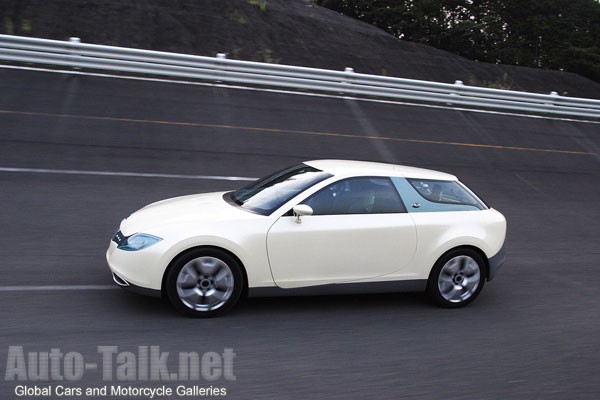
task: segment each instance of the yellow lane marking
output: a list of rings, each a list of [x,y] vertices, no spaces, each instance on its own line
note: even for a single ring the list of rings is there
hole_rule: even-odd
[[[110,117],[77,115],[28,112],[5,110],[0,110],[0,114],[6,114],[36,116],[77,119],[88,120],[110,121],[134,123],[208,128],[252,131],[270,133],[281,133],[344,138],[377,140],[412,143],[445,145],[465,147],[537,152],[579,155],[592,155],[595,153],[571,150],[550,149],[496,145],[433,140],[401,138],[383,136],[367,135],[358,135],[339,133],[295,130],[228,125],[173,121],[153,120]]]

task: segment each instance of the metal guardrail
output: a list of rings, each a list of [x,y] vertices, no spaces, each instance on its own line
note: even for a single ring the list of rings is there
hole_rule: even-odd
[[[66,41],[62,41],[5,35],[0,35],[0,60],[12,62],[41,64],[62,67],[111,71],[123,74],[141,74],[269,87],[312,91],[389,99],[462,106],[474,108],[508,110],[524,113],[536,113],[577,117],[600,118],[600,100],[559,96],[555,91],[548,95],[468,86],[459,81],[450,84],[356,73],[350,68],[339,71],[225,59],[225,55],[218,55],[217,58],[82,43],[76,38]]]

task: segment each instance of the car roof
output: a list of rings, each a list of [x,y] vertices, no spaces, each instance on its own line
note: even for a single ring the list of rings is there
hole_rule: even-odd
[[[341,175],[348,176],[383,176],[439,180],[456,181],[457,177],[450,174],[432,170],[414,167],[384,163],[362,161],[340,160],[311,160],[304,163],[310,166],[325,171],[337,176]]]

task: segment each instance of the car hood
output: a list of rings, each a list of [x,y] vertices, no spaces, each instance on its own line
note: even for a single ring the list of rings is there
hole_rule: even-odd
[[[193,223],[204,223],[253,217],[253,214],[226,202],[222,197],[226,192],[211,193],[191,195],[173,198],[150,204],[135,212],[121,222],[120,230],[127,236],[137,232],[153,233],[162,227]]]

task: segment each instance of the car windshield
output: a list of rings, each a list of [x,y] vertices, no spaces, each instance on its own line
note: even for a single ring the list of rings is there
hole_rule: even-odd
[[[232,193],[230,198],[238,205],[247,210],[267,216],[298,194],[317,183],[332,176],[331,174],[322,171],[304,164],[300,164],[277,172],[250,184]]]

